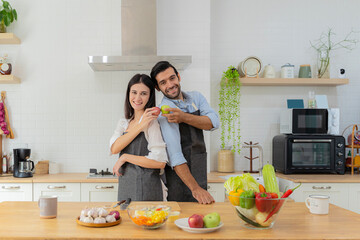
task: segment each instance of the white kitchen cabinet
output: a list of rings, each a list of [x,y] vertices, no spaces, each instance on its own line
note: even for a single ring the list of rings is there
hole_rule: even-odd
[[[349,209],[359,214],[360,214],[360,183],[350,183],[349,186]]]
[[[38,201],[39,197],[45,195],[53,195],[58,196],[58,201],[65,202],[69,202],[73,201],[76,202],[80,202],[80,183],[34,183],[33,186],[34,190],[33,194],[34,198],[33,199],[34,201]]]
[[[84,202],[116,202],[117,200],[118,187],[118,183],[81,183],[81,201]]]
[[[289,196],[297,202],[304,202],[309,195],[316,194],[326,195],[330,196],[330,203],[353,211],[349,205],[349,183],[302,183],[302,185]],[[285,192],[285,187],[289,188],[293,188],[300,183],[295,183],[291,181],[282,179],[280,177],[280,181],[279,185],[280,191]],[[359,200],[360,198],[360,189],[359,191]]]
[[[225,198],[225,191],[224,184],[222,183],[208,183],[208,191],[212,196],[216,202],[224,202]]]
[[[0,202],[5,201],[32,201],[32,183],[0,183]]]

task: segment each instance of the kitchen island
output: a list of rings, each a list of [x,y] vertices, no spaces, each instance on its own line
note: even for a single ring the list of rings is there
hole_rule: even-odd
[[[160,228],[155,230],[145,230],[133,224],[127,215],[126,211],[120,211],[122,222],[116,226],[105,228],[90,228],[78,225],[76,222],[76,218],[85,206],[102,206],[110,203],[63,202],[58,202],[58,217],[54,219],[40,219],[37,202],[2,202],[0,205],[0,239],[359,239],[358,228],[360,224],[360,215],[333,205],[330,205],[329,215],[316,215],[310,214],[304,203],[287,202],[279,216],[277,221],[272,229],[262,230],[255,230],[244,228],[230,203],[217,203],[210,205],[202,205],[195,203],[179,203],[181,210],[180,218],[188,217],[195,213],[205,214],[213,212],[218,212],[221,216],[224,226],[216,232],[204,234],[196,234],[185,232],[180,229],[173,223],[168,222]]]

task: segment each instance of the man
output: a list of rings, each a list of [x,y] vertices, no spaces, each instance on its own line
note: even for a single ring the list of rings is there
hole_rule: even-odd
[[[160,105],[167,105],[171,107],[163,110],[170,111],[170,114],[163,114],[158,118],[160,125],[162,134],[167,146],[167,150],[169,157],[169,164],[165,168],[165,172],[168,191],[168,201],[174,201],[193,202],[197,201],[202,204],[209,204],[215,201],[207,191],[207,156],[203,133],[203,130],[216,130],[220,125],[218,117],[214,110],[210,107],[205,98],[198,92],[182,92],[180,84],[181,78],[175,67],[166,61],[161,61],[154,66],[151,72],[151,78],[155,85],[157,90],[162,92],[164,96]]]

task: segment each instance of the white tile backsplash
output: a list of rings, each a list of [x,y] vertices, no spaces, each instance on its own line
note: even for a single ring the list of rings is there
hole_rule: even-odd
[[[17,10],[19,18],[8,30],[21,38],[22,44],[18,46],[0,45],[0,54],[9,53],[13,63],[13,74],[21,78],[22,83],[18,85],[1,85],[1,90],[7,90],[7,100],[12,126],[16,136],[14,140],[6,139],[4,145],[6,153],[15,147],[27,145],[32,149],[34,160],[45,159],[60,163],[63,172],[87,172],[90,167],[111,170],[118,156],[109,156],[108,142],[119,118],[123,116],[124,97],[128,81],[137,72],[94,72],[87,63],[89,55],[121,55],[121,0],[55,0],[51,1],[37,0],[14,0],[10,3]],[[298,75],[298,65],[307,63],[311,64],[314,76],[316,56],[308,41],[318,38],[330,26],[341,38],[352,29],[360,30],[359,2],[355,0],[333,0],[325,1],[245,0],[197,0],[157,0],[158,55],[192,55],[192,63],[186,70],[180,72],[182,90],[199,90],[217,111],[219,82],[223,71],[230,65],[236,65],[250,55],[258,56],[264,64],[272,63],[280,76],[280,67],[288,62],[295,64],[295,75]],[[279,111],[286,106],[286,98],[303,98],[306,102],[309,89],[328,96],[329,106],[341,108],[341,129],[352,123],[359,122],[360,114],[358,89],[360,84],[358,62],[360,47],[351,52],[337,51],[331,59],[331,75],[336,78],[339,67],[345,68],[351,84],[337,87],[243,87],[241,101],[241,128],[242,142],[247,141],[259,142],[264,148],[264,161],[271,161],[271,139],[278,131]],[[216,155],[219,148],[220,130],[205,133],[210,161],[209,170],[216,170],[217,162]],[[242,157],[249,154],[245,149],[240,156],[236,155],[236,170],[248,169],[248,160]],[[157,93],[157,101],[161,100],[161,94]],[[149,74],[150,70],[142,72]]]
[[[316,55],[309,42],[319,38],[321,33],[326,31],[330,27],[336,32],[335,41],[340,40],[352,29],[356,30],[360,29],[360,16],[353,10],[360,7],[360,1],[348,1],[334,0],[326,1],[326,8],[323,1],[293,1],[277,0],[271,1],[261,0],[249,1],[243,0],[239,1],[231,0],[223,1],[211,0],[211,98],[213,107],[218,109],[218,92],[216,88],[221,78],[222,73],[230,64],[235,66],[247,57],[253,55],[258,56],[264,65],[271,63],[277,71],[277,76],[280,76],[280,67],[288,62],[295,64],[295,73],[297,77],[300,64],[312,64],[313,77],[315,74]],[[272,160],[272,138],[279,133],[279,116],[280,110],[286,107],[286,99],[297,98],[304,99],[306,105],[309,90],[314,90],[316,94],[323,94],[328,95],[329,107],[340,107],[340,132],[349,124],[359,123],[360,111],[358,105],[359,95],[355,93],[358,89],[360,69],[355,65],[360,53],[360,48],[358,47],[350,53],[339,49],[331,58],[331,77],[336,78],[338,69],[344,66],[351,84],[335,87],[275,87],[270,86],[258,87],[242,87],[241,94],[241,130],[242,142],[247,141],[259,142],[263,146],[265,162]],[[211,138],[211,151],[212,169],[216,170],[216,154],[220,147],[220,134],[218,130]],[[240,155],[235,156],[237,170],[245,170],[249,168],[249,161],[243,157],[249,155],[249,151],[245,148]],[[354,36],[360,39],[359,33]]]

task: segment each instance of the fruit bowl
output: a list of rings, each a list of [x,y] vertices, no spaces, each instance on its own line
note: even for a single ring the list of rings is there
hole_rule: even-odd
[[[164,205],[140,205],[136,206],[129,206],[127,209],[128,214],[131,220],[137,225],[142,227],[146,229],[155,229],[160,227],[165,223],[169,216],[170,210],[171,212],[171,207]]]
[[[237,215],[242,219],[242,222],[245,227],[253,229],[267,229],[272,228],[275,223],[276,219],[287,200],[287,198],[281,198],[261,199],[261,201],[255,202],[255,198],[248,198],[237,196],[227,194],[231,204],[233,205]]]

